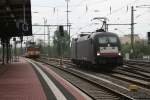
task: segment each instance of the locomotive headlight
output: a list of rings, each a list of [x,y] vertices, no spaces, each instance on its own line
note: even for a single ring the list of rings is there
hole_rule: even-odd
[[[97,56],[100,56],[100,54],[101,53],[97,52]]]
[[[118,55],[121,56],[121,53],[119,51]]]

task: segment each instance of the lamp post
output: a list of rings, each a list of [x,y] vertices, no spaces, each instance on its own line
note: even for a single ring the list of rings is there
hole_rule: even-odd
[[[131,54],[135,54],[134,53],[134,24],[135,26],[134,19],[134,11],[136,11],[132,5],[131,10]],[[133,56],[134,56],[135,55],[133,55]]]
[[[71,0],[65,0],[67,4],[66,7],[67,12],[66,10],[66,12],[67,16],[66,14],[67,20],[67,32],[69,35],[69,44],[68,42],[69,48],[69,56],[70,54],[70,27],[69,23],[70,25],[69,20],[69,11],[70,13],[69,8],[69,1]]]
[[[69,8],[69,1],[71,0],[65,0],[67,4],[66,9],[67,11],[66,12],[67,16],[66,14],[67,18],[67,32],[69,35],[69,41],[70,39],[70,27],[69,23],[70,25],[69,20],[69,11],[70,13]],[[70,42],[69,45],[70,47]]]
[[[47,21],[46,17],[43,17],[43,25],[42,25],[44,29],[43,32],[44,37],[44,41],[43,48],[47,47],[45,45],[46,42],[45,37],[46,34],[45,29],[46,24],[47,26]],[[39,12],[38,11],[34,11],[33,13],[38,14]],[[34,35],[33,38],[34,40]]]
[[[67,6],[66,10],[67,9],[66,13],[67,11],[67,33],[69,33],[69,27],[68,29],[69,19],[69,0],[65,0],[67,4],[66,8]]]
[[[48,52],[47,50],[49,58],[51,55],[51,47],[50,42],[51,44],[50,40],[51,42],[50,35],[50,28],[48,27],[47,26],[48,30]]]
[[[134,23],[135,25],[134,20],[134,11],[136,11],[132,5],[131,10],[131,53],[134,53]],[[150,5],[138,5],[140,6],[136,6],[136,8],[150,8]]]
[[[40,13],[37,11],[32,11],[32,13],[36,14]],[[37,30],[35,33],[34,31],[32,37],[33,35],[33,43],[34,41],[34,35],[37,31],[38,32]],[[34,23],[36,25],[39,23]],[[40,30],[41,30],[41,29],[40,28]],[[28,42],[28,39],[27,40]]]
[[[47,24],[47,20],[44,16],[43,18],[44,22],[44,49],[45,47],[45,25]]]

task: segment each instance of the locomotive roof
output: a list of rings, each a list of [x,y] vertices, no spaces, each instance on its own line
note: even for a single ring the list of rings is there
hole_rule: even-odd
[[[117,34],[110,32],[94,32],[91,34],[79,37],[76,39],[74,40],[76,41],[80,41],[87,40],[91,38],[93,38],[97,36],[105,36],[103,35],[107,36],[105,35],[110,36],[108,35],[113,36],[119,37],[117,35]]]
[[[93,36],[100,35],[112,35],[110,36],[114,35],[112,36],[117,36],[117,34],[110,32],[93,32]]]

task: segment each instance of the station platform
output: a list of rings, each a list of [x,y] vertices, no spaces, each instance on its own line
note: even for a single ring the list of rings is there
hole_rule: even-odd
[[[0,100],[47,100],[41,85],[34,71],[30,65],[26,62],[22,59],[18,62],[13,63],[6,65],[0,65],[0,96]]]
[[[64,93],[68,93],[62,97],[58,93],[58,95],[53,94],[59,91],[53,90],[54,87],[51,87],[49,90],[45,91],[43,84],[42,84],[40,79],[39,76],[35,70],[36,70],[32,65],[23,58],[19,59],[19,62],[14,62],[10,64],[4,65],[0,65],[0,100],[89,100],[91,99],[84,95],[72,86],[66,82],[66,83],[62,80],[59,84],[62,86],[58,86],[58,84],[58,82],[56,86],[60,87],[64,87],[62,92],[62,94],[64,94],[63,92],[66,91],[68,91]],[[56,80],[57,79],[60,77],[56,76]],[[53,97],[55,96],[60,96],[58,97]],[[64,86],[63,85],[60,84],[64,84]],[[68,95],[68,97],[65,96]],[[48,92],[49,91],[51,92]]]

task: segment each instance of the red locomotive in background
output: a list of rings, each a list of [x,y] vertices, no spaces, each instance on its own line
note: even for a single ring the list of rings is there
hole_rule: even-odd
[[[40,48],[34,44],[36,43],[34,42],[29,42],[26,48],[26,50],[25,57],[32,58],[36,58],[40,57]]]

